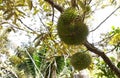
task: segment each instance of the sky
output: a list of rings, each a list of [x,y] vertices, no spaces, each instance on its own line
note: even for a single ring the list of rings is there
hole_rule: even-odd
[[[120,15],[119,14],[120,10],[117,10],[114,14],[107,19],[98,29],[90,34],[90,37],[93,37],[93,40],[92,39],[88,39],[92,42],[93,41],[95,41],[95,42],[100,40],[99,36],[103,33],[106,33],[111,31],[111,27],[113,26],[118,27],[120,27]],[[91,22],[92,24],[92,29],[96,28],[101,22],[113,12],[116,8],[117,7],[110,6],[109,7],[99,10],[96,11],[93,16],[93,21]]]

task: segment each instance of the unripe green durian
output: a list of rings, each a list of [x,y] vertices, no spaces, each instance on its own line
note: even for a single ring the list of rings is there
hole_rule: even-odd
[[[71,56],[71,61],[70,59],[71,64],[74,68],[75,69],[79,71],[84,69],[90,66],[90,65],[92,61],[92,57],[89,55],[91,54],[80,52],[76,53],[75,54]]]
[[[81,19],[78,14],[78,13],[75,8],[69,8],[65,10],[60,16],[58,20],[57,26],[58,34],[61,40],[62,41],[67,44],[72,45],[76,45],[81,44],[85,41],[88,34],[89,33],[88,28],[81,20]]]

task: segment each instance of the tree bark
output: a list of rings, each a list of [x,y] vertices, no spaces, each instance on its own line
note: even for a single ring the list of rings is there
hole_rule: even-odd
[[[119,77],[117,78],[120,78],[120,69],[116,67],[106,55],[104,52],[95,47],[87,41],[84,43],[84,44],[88,50],[102,57],[102,58],[105,62],[107,65],[108,63],[108,65],[113,72]]]

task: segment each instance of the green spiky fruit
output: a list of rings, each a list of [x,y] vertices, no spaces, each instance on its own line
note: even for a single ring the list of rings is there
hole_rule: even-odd
[[[74,56],[73,54],[70,61],[72,65],[75,69],[79,71],[84,69],[88,67],[89,67],[90,63],[91,65],[92,59],[90,55],[91,54],[81,52],[77,52],[79,53],[75,53]]]
[[[69,8],[65,10],[61,15],[58,20],[57,26],[58,34],[61,40],[62,41],[67,44],[70,45],[76,45],[81,44],[85,41],[88,34],[89,33],[88,28],[81,20],[81,19],[78,15],[78,11],[77,13],[76,9],[72,8]]]

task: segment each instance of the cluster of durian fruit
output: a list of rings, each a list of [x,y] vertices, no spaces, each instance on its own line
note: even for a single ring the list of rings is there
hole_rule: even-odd
[[[65,44],[70,45],[79,45],[83,44],[86,40],[89,33],[88,27],[87,26],[82,20],[80,17],[79,12],[74,8],[69,8],[65,10],[60,16],[58,20],[57,27],[58,34],[62,42],[63,41]],[[90,65],[92,61],[90,54],[83,52],[78,52],[74,54],[71,56],[71,64],[74,68],[75,69],[79,71],[84,69],[90,66]]]

